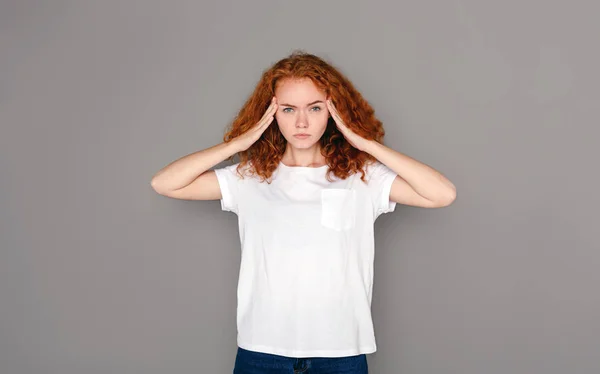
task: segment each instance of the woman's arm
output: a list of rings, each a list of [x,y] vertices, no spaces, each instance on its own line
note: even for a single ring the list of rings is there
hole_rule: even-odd
[[[232,140],[185,156],[169,164],[157,172],[151,180],[151,185],[156,192],[169,197],[193,200],[214,200],[222,198],[219,183],[214,171],[209,169],[235,154],[246,150],[259,139],[272,122],[278,106],[274,96],[269,106],[259,121],[249,130]]]
[[[197,200],[214,200],[222,198],[218,182],[213,170],[209,169],[240,151],[239,147],[236,142],[230,142],[228,143],[222,143],[200,151],[195,152],[180,158],[172,162],[157,172],[153,177],[151,181],[152,188],[158,193],[165,196],[182,199]]]
[[[439,172],[431,167],[412,158],[375,141],[367,141],[364,151],[370,154],[398,174],[392,185],[390,193],[390,200],[407,205],[430,208],[444,207],[452,204],[456,197],[456,188],[453,183]]]
[[[429,208],[445,207],[451,204],[456,198],[456,188],[452,182],[436,170],[410,157],[392,149],[374,140],[368,140],[358,135],[347,127],[331,100],[327,100],[327,106],[338,128],[348,142],[354,147],[371,155],[398,174],[392,184],[390,194],[390,200],[401,204]]]

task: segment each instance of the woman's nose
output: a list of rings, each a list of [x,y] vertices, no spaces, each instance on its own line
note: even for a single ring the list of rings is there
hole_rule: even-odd
[[[307,118],[306,114],[302,111],[299,111],[299,113],[296,120],[296,126],[299,127],[305,127],[307,124]]]

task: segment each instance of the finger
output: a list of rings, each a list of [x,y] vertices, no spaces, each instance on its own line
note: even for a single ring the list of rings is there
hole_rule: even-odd
[[[334,109],[333,109],[329,100],[327,100],[326,105],[327,103],[327,107],[329,111],[329,116],[332,117],[333,117],[334,111]]]
[[[275,104],[275,97],[272,97],[271,101],[270,101],[268,106],[265,110],[265,113],[269,112]]]
[[[267,112],[267,116],[270,117],[274,116],[278,108],[278,105],[275,103],[274,102]]]
[[[345,124],[339,113],[336,111],[333,113],[333,117],[337,125],[341,127],[345,126]]]
[[[268,115],[270,115],[276,111],[278,106],[276,102],[276,100],[274,96],[269,107],[267,110]]]
[[[278,105],[274,103],[273,107],[268,110],[263,117],[263,119],[261,119],[261,123],[260,127],[265,127],[269,125],[270,125],[274,118],[274,115],[278,107]]]
[[[274,115],[275,112],[278,106],[275,102],[275,98],[274,97],[271,101],[271,103],[259,121],[260,125],[264,124],[264,122]]]
[[[339,121],[340,117],[340,116],[338,112],[335,108],[332,108],[331,113],[334,118],[334,119],[338,119]]]
[[[328,105],[333,116],[337,116],[339,119],[339,114],[337,110],[333,104],[331,100],[328,100]]]
[[[267,127],[271,126],[270,125],[273,121],[274,120],[274,116],[269,116],[266,121],[261,125],[260,129],[261,131],[265,131]]]
[[[328,101],[327,99],[327,103],[330,108],[332,108],[332,110],[336,110],[335,106],[330,98]]]

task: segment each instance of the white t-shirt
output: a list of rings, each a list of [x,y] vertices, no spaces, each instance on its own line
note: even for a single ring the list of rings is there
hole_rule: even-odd
[[[360,172],[342,180],[332,175],[333,183],[325,178],[328,167],[291,167],[280,163],[273,176],[271,185],[247,174],[242,180],[236,173],[237,164],[215,170],[222,194],[221,209],[238,215],[241,256],[237,295],[237,342],[239,347],[249,350],[292,357],[337,357],[372,353],[377,351],[371,314],[374,253],[374,222],[380,214],[394,211],[396,203],[389,200],[391,185],[397,174],[377,160],[372,166],[366,167],[368,185],[360,180]]]

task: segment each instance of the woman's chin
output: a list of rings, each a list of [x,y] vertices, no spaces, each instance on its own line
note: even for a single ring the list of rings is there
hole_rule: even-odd
[[[292,139],[290,140],[292,141],[288,140],[289,145],[290,145],[297,149],[307,149],[312,148],[315,144],[315,142],[311,141],[310,142],[296,139]]]

